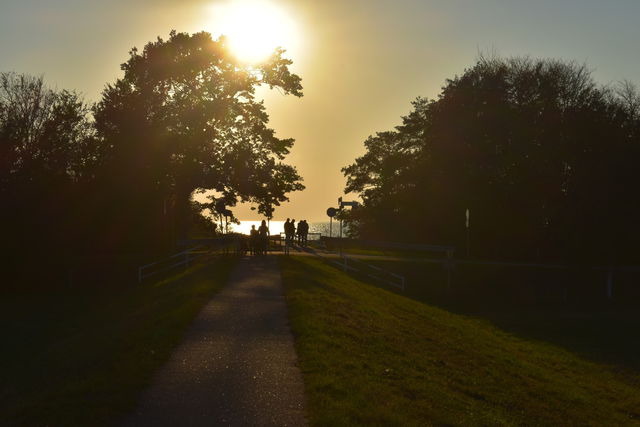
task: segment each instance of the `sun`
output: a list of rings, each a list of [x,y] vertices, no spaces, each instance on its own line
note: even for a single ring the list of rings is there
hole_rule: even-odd
[[[239,60],[249,63],[258,63],[268,58],[278,46],[290,51],[297,44],[298,38],[295,23],[286,13],[284,9],[271,2],[264,0],[237,0],[212,7],[212,26],[216,34],[226,36],[231,50]]]

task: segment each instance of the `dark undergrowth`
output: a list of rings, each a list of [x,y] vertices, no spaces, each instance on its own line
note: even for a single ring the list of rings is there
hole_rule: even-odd
[[[234,258],[221,257],[203,265],[199,265],[160,281],[85,289],[74,288],[67,291],[35,291],[3,297],[0,303],[0,319],[4,332],[3,350],[0,355],[1,374],[0,425],[108,425],[134,408],[139,394],[149,383],[152,375],[167,359],[188,326],[206,302],[223,286],[234,263]]]

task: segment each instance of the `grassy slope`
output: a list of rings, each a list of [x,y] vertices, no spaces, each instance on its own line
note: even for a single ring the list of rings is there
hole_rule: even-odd
[[[640,341],[630,338],[630,331],[640,330],[640,314],[638,310],[637,275],[624,277],[620,274],[616,275],[615,299],[611,302],[604,297],[604,273],[577,269],[572,271],[500,266],[458,265],[453,273],[451,287],[447,287],[447,274],[441,265],[404,260],[384,261],[367,260],[367,262],[405,276],[407,280],[406,295],[414,299],[436,305],[446,310],[486,319],[501,329],[510,331],[517,335],[556,344],[593,361],[617,365],[624,369],[640,372]],[[623,294],[623,279],[633,279],[625,289],[636,294]]]
[[[84,293],[20,296],[2,300],[0,304],[0,319],[7,332],[4,338],[6,344],[1,356],[0,425],[99,425],[111,422],[122,414],[132,409],[140,392],[148,383],[153,373],[168,357],[171,351],[180,340],[185,329],[212,295],[225,283],[233,263],[226,259],[221,259],[162,281],[107,291],[94,291]]]
[[[640,378],[620,375],[605,366],[586,361],[561,348],[545,343],[520,339],[498,329],[487,322],[454,314],[362,283],[315,259],[282,258],[282,267],[292,326],[308,395],[311,421],[316,425],[372,424],[376,425],[477,424],[615,425],[640,423]]]

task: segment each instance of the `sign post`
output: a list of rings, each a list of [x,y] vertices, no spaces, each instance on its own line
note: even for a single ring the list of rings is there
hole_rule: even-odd
[[[336,209],[332,207],[330,208],[328,208],[326,212],[327,214],[330,218],[330,239],[332,236],[332,221],[333,217],[337,214],[337,209]]]
[[[340,210],[347,206],[354,208],[359,206],[359,202],[343,202],[341,196],[338,200],[338,208],[329,207],[326,212],[330,219],[330,239],[332,236],[332,223],[333,217],[337,215]],[[342,236],[343,238],[342,229],[342,218],[340,218],[340,227],[339,236],[340,240],[339,244],[340,248],[340,254],[342,254]]]
[[[466,210],[466,238],[467,254],[467,258],[469,258],[470,254],[470,211],[468,207]]]
[[[342,197],[339,197],[338,200],[339,209],[341,210],[345,207],[350,207],[355,208],[359,206],[359,203],[355,201],[347,202],[343,201]],[[342,254],[342,239],[343,221],[341,216],[340,221],[340,254]]]

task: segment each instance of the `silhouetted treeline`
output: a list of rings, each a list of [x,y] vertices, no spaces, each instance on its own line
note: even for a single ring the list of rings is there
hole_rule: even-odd
[[[121,65],[125,75],[105,88],[98,104],[89,107],[76,92],[49,90],[40,78],[10,73],[0,73],[0,185],[2,236],[9,256],[8,263],[15,270],[28,270],[47,261],[61,272],[90,258],[119,259],[132,255],[142,257],[172,249],[181,237],[185,237],[194,206],[189,200],[195,189],[212,189],[225,206],[232,207],[240,200],[256,203],[260,213],[270,216],[275,206],[287,199],[287,193],[304,188],[296,169],[282,162],[293,143],[293,139],[279,139],[267,125],[268,117],[263,104],[254,99],[255,88],[261,84],[280,88],[284,93],[302,96],[300,78],[287,69],[292,62],[282,57],[283,51],[278,49],[268,61],[253,67],[240,65],[227,49],[225,39],[212,40],[209,33],[188,34],[172,32],[168,40],[159,39],[146,45],[142,51],[133,49],[127,62]]]
[[[586,66],[552,60],[482,58],[460,76],[447,81],[437,100],[416,99],[412,110],[395,130],[376,134],[365,141],[367,153],[342,170],[348,179],[346,191],[359,192],[365,205],[349,214],[351,231],[362,237],[406,241],[456,244],[459,254],[464,254],[466,245],[465,212],[470,209],[470,255],[480,257],[529,258],[580,262],[617,263],[639,261],[637,243],[640,239],[640,205],[636,187],[640,181],[640,97],[632,84],[625,83],[610,87],[597,86]]]

